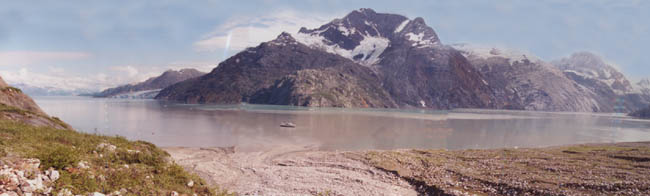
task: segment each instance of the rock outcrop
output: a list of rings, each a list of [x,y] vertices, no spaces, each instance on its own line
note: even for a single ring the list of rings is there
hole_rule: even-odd
[[[5,83],[0,76],[0,119],[8,119],[8,120],[21,122],[32,125],[39,126],[47,126],[62,129],[66,129],[70,128],[70,126],[56,118],[50,117],[40,109],[40,107],[27,95],[23,94],[21,90],[10,86]]]
[[[0,104],[15,107],[27,111],[29,111],[38,114],[45,114],[35,102],[28,96],[22,93],[20,89],[9,86],[0,76]]]
[[[36,159],[26,159],[20,158],[11,162],[5,161],[0,161],[0,184],[0,195],[27,195],[38,194],[51,195],[54,184],[60,177],[60,172],[51,168],[44,171],[39,171],[40,160]]]

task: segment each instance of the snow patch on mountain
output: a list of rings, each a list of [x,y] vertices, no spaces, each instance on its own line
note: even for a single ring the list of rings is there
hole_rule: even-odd
[[[646,78],[647,79],[643,79],[636,83],[635,82],[634,89],[635,92],[644,94],[648,96],[650,96],[650,79]]]
[[[568,57],[553,61],[552,63],[566,73],[572,73],[583,78],[600,82],[608,86],[618,95],[623,95],[629,93],[639,93],[639,91],[629,82],[625,76],[616,69],[616,65],[607,62],[599,56],[589,52],[577,52]]]
[[[527,52],[511,49],[505,48],[487,47],[468,44],[452,44],[451,46],[456,49],[460,51],[467,58],[472,57],[476,57],[485,59],[493,57],[499,57],[504,58],[509,60],[511,64],[518,61],[528,60],[532,62],[537,62],[541,61],[541,59]]]
[[[430,47],[434,46],[437,42],[436,40],[432,39],[426,39],[424,33],[419,33],[417,34],[410,32],[404,35],[408,38],[408,40],[413,42],[411,46],[416,47]]]
[[[299,32],[295,37],[297,41],[306,45],[320,49],[330,53],[339,55],[352,60],[363,65],[369,66],[379,62],[381,60],[380,56],[386,48],[390,45],[390,41],[386,38],[373,36],[364,36],[359,45],[351,50],[344,49],[326,39],[317,32],[307,34]]]
[[[404,21],[395,29],[394,33],[400,33],[406,26],[410,21],[409,19],[408,19]]]

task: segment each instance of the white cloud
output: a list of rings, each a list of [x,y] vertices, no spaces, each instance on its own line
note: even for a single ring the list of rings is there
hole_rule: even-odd
[[[93,55],[83,52],[60,52],[38,51],[0,51],[0,66],[24,66],[38,63],[43,62],[60,61],[79,60],[87,58]]]
[[[276,12],[271,14],[255,17],[234,17],[229,20],[220,26],[216,27],[214,31],[208,34],[202,39],[194,43],[194,46],[197,51],[215,51],[219,49],[234,50],[241,50],[246,48],[255,46],[262,42],[268,41],[273,39],[283,31],[295,34],[301,27],[314,28],[326,23],[334,17],[328,16],[319,16],[312,13],[304,13],[288,10]]]
[[[95,73],[87,74],[79,74],[65,70],[59,67],[50,67],[46,70],[34,70],[24,67],[18,69],[4,68],[0,67],[0,75],[8,84],[25,84],[31,86],[44,88],[49,87],[72,91],[77,90],[88,90],[97,91],[126,84],[131,84],[141,82],[151,77],[157,76],[170,69],[175,70],[179,70],[185,68],[193,68],[205,72],[209,72],[216,66],[217,62],[191,61],[179,61],[161,65],[127,65],[111,66],[104,70],[99,70]]]
[[[115,66],[110,68],[111,70],[125,73],[130,77],[134,77],[138,75],[139,71],[135,67],[131,66]]]
[[[103,87],[111,82],[105,74],[87,75],[82,76],[76,75],[63,75],[63,73],[52,73],[54,72],[44,73],[34,72],[26,68],[22,68],[16,71],[0,70],[0,74],[8,84],[26,84],[37,87],[53,87],[65,90],[91,89],[95,89]]]

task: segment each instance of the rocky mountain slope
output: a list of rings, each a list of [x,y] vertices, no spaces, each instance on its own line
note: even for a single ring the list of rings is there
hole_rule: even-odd
[[[22,93],[20,89],[9,86],[0,76],[0,104],[8,106],[12,106],[24,110],[40,114],[45,114],[32,99],[26,95]]]
[[[565,73],[566,76],[588,90],[593,92],[593,99],[597,101],[601,107],[599,111],[614,112],[630,112],[646,106],[650,103],[650,93],[643,92],[642,88],[635,87],[627,78],[612,65],[607,63],[597,55],[587,52],[579,52],[571,55],[571,56],[551,62]],[[643,87],[643,80],[638,85]]]
[[[135,84],[129,84],[113,88],[107,89],[99,93],[92,95],[95,97],[102,97],[125,98],[151,98],[155,97],[160,90],[169,86],[176,83],[189,79],[198,77],[206,74],[195,69],[182,69],[178,71],[173,70],[169,70],[165,72],[159,76],[150,78],[143,82]]]
[[[36,126],[42,126],[60,128],[69,128],[68,125],[56,118],[53,118],[44,113],[36,103],[27,95],[23,94],[21,90],[10,86],[0,77],[0,119],[8,119],[8,120],[20,122]]]
[[[412,20],[400,15],[376,13],[369,9],[361,9],[353,12],[341,19],[337,19],[316,29],[302,29],[294,36],[284,33],[274,40],[246,50],[230,58],[222,63],[209,74],[202,77],[177,84],[161,91],[157,98],[192,103],[237,103],[241,102],[314,106],[360,107],[422,107],[442,109],[457,107],[500,107],[502,102],[492,94],[489,86],[481,81],[481,77],[461,54],[452,48],[441,44],[435,32],[420,17]]]
[[[550,64],[530,55],[515,51],[495,48],[483,48],[471,46],[466,45],[454,45],[454,47],[462,51],[463,55],[470,60],[471,64],[485,77],[486,81],[492,88],[497,95],[508,99],[510,108],[522,108],[528,110],[559,111],[577,111],[590,112],[605,111],[610,108],[601,108],[601,105],[595,100],[592,92],[583,88],[570,79],[566,77],[562,71]]]
[[[161,99],[181,101],[189,103],[237,103],[241,102],[314,106],[385,107],[396,107],[393,102],[383,89],[379,87],[379,77],[368,68],[359,65],[348,59],[312,48],[298,42],[287,33],[283,33],[274,40],[246,50],[224,61],[210,73],[198,78],[188,80],[171,86],[161,91],[156,98]],[[356,95],[357,99],[347,102],[339,101],[345,97],[340,95]]]
[[[209,74],[171,86],[161,91],[156,99],[193,103],[209,103],[236,104],[241,102],[308,106],[418,108],[442,109],[465,108],[517,109],[551,111],[611,112],[620,107],[610,98],[623,96],[627,100],[623,110],[630,111],[648,100],[639,95],[624,76],[606,64],[576,54],[576,60],[562,60],[555,62],[556,66],[532,56],[498,49],[480,49],[459,45],[444,45],[434,30],[426,24],[422,18],[410,19],[401,15],[377,13],[370,9],[359,9],[314,29],[301,28],[296,34],[283,33],[274,40],[246,49],[223,62]],[[598,81],[593,84],[577,78],[570,73],[592,73],[584,69],[571,69],[577,67],[586,67],[599,70],[594,73]]]

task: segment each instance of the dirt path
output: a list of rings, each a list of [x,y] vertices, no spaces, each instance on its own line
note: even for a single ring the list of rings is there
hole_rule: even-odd
[[[266,147],[264,150],[252,150],[229,148],[165,148],[179,164],[196,173],[209,182],[231,191],[244,195],[315,195],[320,194],[343,195],[417,195],[415,189],[405,181],[395,175],[382,171],[358,161],[348,158],[342,153],[317,151],[309,147],[287,146]]]

